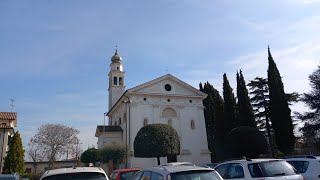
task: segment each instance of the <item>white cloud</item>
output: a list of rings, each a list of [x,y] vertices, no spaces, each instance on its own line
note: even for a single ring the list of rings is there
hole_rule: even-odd
[[[311,4],[320,3],[320,0],[288,0],[286,1],[290,3],[303,4]]]

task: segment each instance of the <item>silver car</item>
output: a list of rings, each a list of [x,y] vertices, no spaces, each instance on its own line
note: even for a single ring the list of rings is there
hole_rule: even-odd
[[[108,178],[104,170],[98,167],[76,167],[72,168],[63,168],[51,170],[46,171],[42,176],[40,179],[41,180],[85,180],[83,179],[90,180],[108,180]]]
[[[262,180],[260,179],[267,180],[303,180],[303,177],[296,172],[296,171],[290,164],[283,160],[277,159],[244,159],[240,160],[233,160],[224,162],[216,166],[215,168],[218,172],[224,179],[241,180]]]
[[[196,166],[186,165],[173,165],[169,166],[159,166],[147,168],[144,169],[135,174],[136,175],[131,178],[131,180],[223,180],[223,178],[213,169]]]

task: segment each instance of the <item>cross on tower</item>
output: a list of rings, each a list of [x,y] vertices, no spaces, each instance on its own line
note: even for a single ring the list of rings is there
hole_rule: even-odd
[[[11,103],[10,102],[11,109],[11,113],[14,107],[15,107],[14,103],[14,99],[10,99]]]

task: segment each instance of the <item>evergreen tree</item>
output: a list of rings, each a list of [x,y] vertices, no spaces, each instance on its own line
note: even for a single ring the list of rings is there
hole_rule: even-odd
[[[224,131],[225,135],[228,134],[229,131],[236,127],[237,127],[237,123],[238,123],[236,119],[237,115],[236,114],[236,102],[234,97],[233,90],[230,85],[226,75],[225,73],[223,76],[223,88],[224,106],[224,122],[225,120],[224,127]]]
[[[93,163],[95,167],[95,163],[100,160],[101,157],[100,156],[99,150],[95,148],[88,148],[87,150],[83,152],[80,159],[81,159],[81,162],[86,163]]]
[[[240,75],[237,71],[237,91],[238,105],[239,121],[238,126],[245,126],[256,127],[256,123],[255,120],[252,106],[250,102],[250,99],[248,95],[248,90],[247,90],[244,78],[242,74],[242,72],[240,69]]]
[[[208,96],[204,101],[203,100],[205,109],[204,112],[206,124],[207,134],[208,143],[209,149],[212,153],[212,161],[218,161],[223,159],[224,157],[224,150],[223,146],[224,138],[224,122],[223,115],[224,117],[223,110],[223,100],[218,91],[208,82],[204,84],[204,88],[200,82],[200,91],[204,92],[204,93],[208,94]]]
[[[259,129],[265,131],[266,129],[268,140],[268,147],[272,157],[274,156],[273,152],[273,148],[272,129],[270,122],[269,115],[269,95],[268,80],[265,78],[260,77],[256,77],[256,78],[248,83],[248,85],[250,88],[250,95],[251,93],[252,97],[250,100],[254,109],[257,124]]]
[[[18,133],[17,131],[9,142],[9,150],[6,155],[4,163],[3,172],[5,174],[9,174],[16,173],[23,174],[24,172],[24,152],[25,152],[23,148],[21,139],[19,131]]]
[[[125,146],[121,144],[110,144],[106,146],[99,150],[99,155],[97,156],[100,156],[101,160],[104,163],[108,163],[111,159],[113,163],[113,169],[118,169],[121,164],[125,162],[126,154],[127,151]],[[99,157],[95,157],[98,158],[100,158]]]
[[[203,101],[204,109],[204,115],[206,127],[207,138],[208,144],[208,148],[211,153],[211,161],[213,161],[214,157],[216,154],[214,146],[215,146],[214,135],[214,129],[213,112],[214,112],[213,107],[213,102],[212,95],[208,87],[206,82],[204,86],[202,86],[202,83],[200,83],[199,86],[200,90],[208,95]]]
[[[269,47],[268,48],[268,60],[269,64],[268,69],[268,82],[269,90],[270,106],[269,104],[270,112],[270,118],[272,122],[272,126],[274,130],[276,143],[277,146],[280,151],[286,154],[293,150],[295,141],[295,137],[293,133],[293,125],[291,116],[291,112],[286,96],[280,74],[274,61],[271,55]]]
[[[176,160],[176,156],[180,154],[180,142],[177,131],[174,128],[167,124],[150,124],[141,128],[138,132],[134,140],[134,157],[150,158],[155,157],[157,158],[158,165],[160,165],[160,157],[175,157],[174,159]]]
[[[265,154],[267,151],[267,143],[265,138],[263,134],[255,127],[244,126],[240,126],[231,130],[228,134],[226,138],[226,149],[229,153],[231,158],[239,158],[244,156],[250,158],[256,158],[261,154]]]
[[[305,93],[302,98],[302,101],[310,108],[310,112],[306,112],[302,115],[300,115],[300,119],[301,119],[306,122],[303,128],[301,128],[306,139],[308,139],[318,146],[316,148],[320,149],[320,101],[320,66],[317,67],[319,68],[315,70],[309,77],[310,84],[312,89],[309,93]]]

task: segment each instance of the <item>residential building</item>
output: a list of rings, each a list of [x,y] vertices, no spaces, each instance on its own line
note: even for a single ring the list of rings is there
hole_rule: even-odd
[[[15,112],[0,112],[0,153],[0,172],[2,173],[3,168],[4,164],[4,160],[9,147],[8,148],[9,139],[14,133],[14,128],[17,127],[17,113]]]

